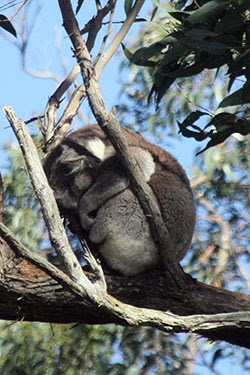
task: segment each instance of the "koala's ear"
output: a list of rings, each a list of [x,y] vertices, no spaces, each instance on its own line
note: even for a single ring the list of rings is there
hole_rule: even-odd
[[[135,158],[144,176],[146,182],[148,182],[155,171],[156,168],[154,160],[152,154],[148,151],[140,147],[130,147],[130,148],[132,152],[135,156]]]
[[[90,139],[87,141],[85,146],[88,151],[94,156],[101,161],[104,160],[105,154],[105,149],[106,147],[104,143],[100,138],[94,137],[91,139]]]

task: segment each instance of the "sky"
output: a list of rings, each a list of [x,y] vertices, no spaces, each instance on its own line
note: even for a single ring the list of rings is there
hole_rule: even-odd
[[[22,66],[20,52],[16,45],[20,42],[20,37],[16,39],[4,31],[0,35],[0,41],[2,73],[0,77],[0,84],[4,89],[0,94],[0,141],[13,141],[15,138],[2,110],[2,106],[12,106],[18,118],[25,120],[43,112],[49,97],[53,93],[57,86],[56,82],[50,79],[35,78],[31,76],[24,71]],[[38,13],[32,29],[27,47],[26,60],[28,68],[37,72],[45,72],[49,71],[61,79],[65,76],[60,60],[59,52],[57,46],[57,40],[60,39],[60,47],[66,67],[68,73],[73,66],[75,61],[72,57],[71,46],[70,41],[61,25],[62,23],[61,16],[57,6],[57,2],[51,2],[48,0],[34,2],[28,13],[30,24],[37,13]],[[120,89],[120,71],[119,66],[120,62],[121,50],[116,54],[105,68],[99,82],[102,94],[109,110],[120,101],[119,95]],[[189,175],[193,159],[194,147],[197,147],[197,143],[189,139],[181,138],[181,153],[180,150],[180,141],[176,140],[171,140],[171,149],[168,150],[180,161]],[[79,14],[79,18],[86,20],[90,19],[88,10],[83,7]],[[117,21],[124,19],[124,12],[122,6],[118,7]],[[135,24],[125,40],[130,41],[135,31],[139,26]],[[141,12],[143,16],[147,15],[147,10],[152,8],[147,4]],[[13,8],[2,11],[7,16],[13,14]],[[91,117],[90,110],[84,105],[85,116]],[[16,28],[18,33],[20,29],[14,18],[13,23]],[[0,14],[1,10],[1,4],[5,4],[8,0],[0,0]],[[80,82],[80,76],[77,81]],[[124,82],[124,75],[122,79]]]
[[[48,99],[57,87],[57,83],[50,79],[41,79],[32,77],[23,70],[19,51],[15,44],[20,43],[20,36],[16,39],[3,31],[0,34],[1,62],[0,85],[0,168],[2,172],[6,173],[6,158],[3,153],[2,142],[16,142],[12,131],[2,111],[2,106],[12,106],[17,116],[25,120],[43,112]],[[27,64],[31,70],[43,72],[50,71],[62,79],[65,75],[61,66],[59,53],[56,42],[60,37],[60,46],[68,73],[75,62],[72,56],[70,41],[61,25],[62,21],[58,6],[56,1],[47,0],[41,1],[32,1],[32,6],[28,14],[30,24],[37,13],[27,48]],[[121,81],[119,65],[121,60],[119,54],[114,56],[103,72],[99,82],[104,99],[109,110],[119,102],[120,81]],[[184,138],[180,141],[171,141],[171,146],[169,150],[180,162],[190,175],[194,150],[197,145],[194,141]],[[230,372],[236,375],[245,375],[239,367],[235,357],[235,364],[230,364],[225,361],[219,361],[216,368],[221,375],[226,375]],[[79,18],[84,20],[83,25],[89,18],[90,13],[87,5],[80,11]],[[9,16],[13,14],[13,8],[6,10],[2,10],[4,5],[8,3],[8,0],[0,0],[0,13]],[[211,375],[204,367],[197,365],[195,375]],[[121,1],[118,5],[118,14],[116,19],[121,20],[125,18]],[[146,6],[141,12],[141,16],[145,16],[152,3],[148,2]],[[137,26],[134,27],[126,40],[131,40]],[[13,23],[19,35],[20,29],[14,18]],[[90,112],[85,104],[84,109],[86,116],[90,117]],[[126,80],[122,76],[122,81]]]

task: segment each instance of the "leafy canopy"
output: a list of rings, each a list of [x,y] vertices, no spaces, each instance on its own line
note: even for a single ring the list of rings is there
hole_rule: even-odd
[[[249,0],[233,0],[229,1],[215,0],[194,2],[180,10],[183,5],[183,1],[178,1],[174,8],[154,1],[156,7],[161,7],[166,14],[165,24],[161,25],[165,32],[161,38],[148,46],[141,47],[133,53],[123,46],[126,57],[134,64],[146,67],[150,70],[152,84],[148,99],[150,100],[153,96],[158,107],[164,95],[169,95],[172,84],[177,80],[197,76],[206,70],[217,69],[217,73],[221,67],[226,66],[228,79],[227,92],[231,90],[233,85],[237,86],[237,90],[225,97],[219,104],[217,110],[227,107],[247,105],[250,101],[250,22]],[[214,115],[210,113],[198,111],[193,112],[182,122],[178,123],[180,132],[187,137],[192,137],[199,141],[210,139],[204,150],[223,142],[232,134],[236,132],[246,136],[250,131],[250,119],[245,115],[245,107],[240,111],[219,113]],[[210,118],[204,129],[194,124],[200,117],[208,114]]]

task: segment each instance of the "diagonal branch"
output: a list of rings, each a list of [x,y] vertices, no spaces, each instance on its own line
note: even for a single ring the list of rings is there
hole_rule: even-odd
[[[66,274],[62,272],[56,267],[50,263],[44,258],[38,255],[33,253],[25,247],[5,225],[0,221],[0,236],[5,239],[5,240],[13,251],[20,257],[24,258],[44,271],[48,274],[54,279],[58,281],[61,285],[66,286],[71,291],[72,291],[77,295],[83,296],[82,288],[75,282],[70,279]]]
[[[146,0],[136,0],[134,5],[131,9],[126,19],[118,32],[110,43],[109,46],[104,52],[98,61],[95,67],[96,75],[97,79],[99,79],[100,75],[107,63],[109,61],[116,51],[121,43],[128,32],[132,24],[135,20],[137,16],[145,1]]]
[[[214,340],[225,340],[234,344],[250,348],[250,322],[249,297],[240,293],[234,293],[218,288],[211,287],[199,282],[190,284],[189,295],[184,291],[171,286],[166,288],[166,278],[153,273],[136,277],[131,284],[131,278],[117,276],[107,277],[108,281],[109,292],[113,297],[103,293],[103,301],[98,305],[85,298],[80,298],[77,291],[72,294],[68,292],[68,285],[60,281],[61,286],[57,284],[55,274],[51,280],[46,274],[50,273],[45,265],[45,274],[37,268],[28,264],[24,261],[11,256],[8,260],[3,256],[0,273],[0,319],[53,322],[60,323],[70,323],[98,324],[113,323],[128,326],[147,326],[154,327],[166,333],[191,332],[200,334]],[[12,247],[13,251],[22,256],[26,256],[22,249],[19,253],[16,246]],[[0,237],[0,254],[5,254],[4,245]],[[31,254],[29,250],[26,260],[30,258]],[[181,310],[182,316],[176,315]],[[116,300],[116,296],[124,302]]]
[[[78,283],[78,287],[82,289],[82,293],[88,295],[94,302],[103,292],[103,290],[101,291],[91,283],[83,272],[81,267],[73,251],[70,246],[58,209],[52,190],[49,186],[43,169],[40,162],[36,148],[24,122],[17,119],[13,110],[11,107],[4,107],[5,114],[12,127],[17,138],[26,163],[30,179],[42,209],[44,219],[49,231],[49,235],[52,246],[54,247],[56,251],[62,258],[65,266],[70,278],[76,283]]]
[[[165,252],[166,244],[168,244],[168,248],[172,246],[170,237],[167,229],[163,221],[160,210],[154,198],[151,190],[149,186],[145,181],[141,172],[138,167],[134,157],[130,154],[127,143],[125,139],[120,132],[120,126],[114,115],[109,113],[106,107],[98,85],[94,67],[91,60],[89,53],[80,33],[77,21],[73,12],[70,0],[59,0],[59,5],[62,13],[64,26],[71,40],[75,50],[75,55],[80,67],[88,98],[91,109],[98,123],[109,138],[117,152],[118,156],[131,179],[133,190],[139,201],[149,222],[155,241],[158,246],[159,252],[166,269],[172,274],[173,279],[181,286],[185,289],[186,285],[184,279],[184,275],[181,269],[170,256],[174,251]]]
[[[80,66],[76,63],[72,70],[49,99],[45,111],[44,129],[43,129],[45,145],[54,135],[56,120],[56,112],[60,100],[69,87],[71,86],[80,72]],[[108,47],[101,56],[97,56],[96,61],[96,76],[98,80],[105,66],[117,50],[120,44],[126,35],[143,5],[146,0],[136,0],[134,5],[131,9],[126,19],[121,27],[110,43]],[[59,133],[59,138],[58,142],[60,141],[60,137],[63,137],[68,129],[73,118],[77,114],[82,98],[86,95],[84,85],[83,83],[79,88],[76,89],[59,122],[60,124],[57,130]],[[99,10],[97,14],[85,27],[81,32],[81,34],[87,32],[90,34],[86,43],[88,50],[90,53],[97,35],[101,27],[103,18],[107,15],[109,11],[113,11],[116,4],[115,0],[110,0],[103,8]]]

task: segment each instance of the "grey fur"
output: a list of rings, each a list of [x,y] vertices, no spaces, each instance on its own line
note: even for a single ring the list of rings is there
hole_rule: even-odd
[[[137,199],[132,192],[129,179],[121,165],[110,142],[100,128],[96,125],[92,125],[80,129],[66,137],[61,144],[54,149],[44,161],[44,167],[50,184],[54,191],[61,212],[71,223],[72,231],[83,237],[96,248],[111,268],[125,275],[135,275],[150,269],[161,266],[157,248],[151,234],[148,222]],[[174,249],[173,258],[179,261],[184,257],[190,245],[193,233],[195,221],[195,209],[193,195],[186,174],[177,161],[170,154],[159,147],[148,142],[137,134],[122,127],[122,131],[137,162],[154,193],[161,210],[165,222],[169,232],[169,239]],[[95,145],[101,149],[95,150]],[[168,251],[168,243],[165,250]]]

